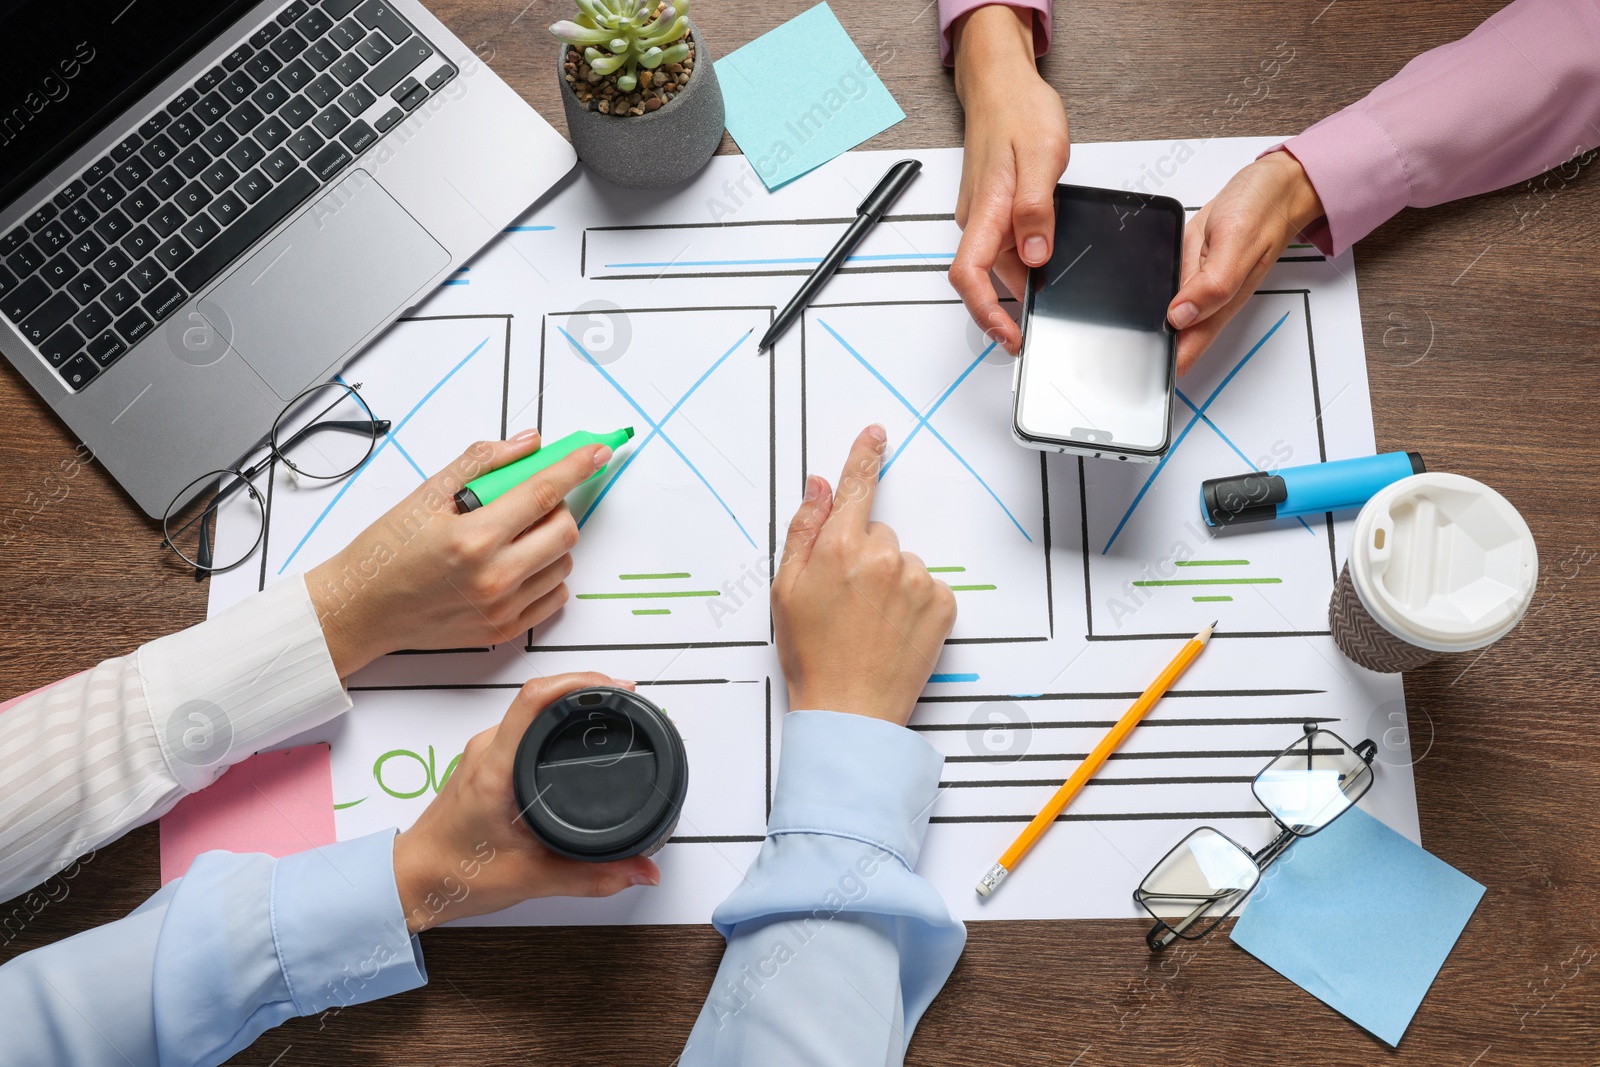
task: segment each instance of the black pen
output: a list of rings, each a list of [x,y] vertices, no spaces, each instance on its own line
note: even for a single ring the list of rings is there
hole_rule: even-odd
[[[776,319],[759,343],[759,351],[769,350],[862,241],[873,226],[878,223],[920,170],[922,164],[916,159],[907,159],[894,164],[858,207],[856,218],[836,244],[821,261]]]

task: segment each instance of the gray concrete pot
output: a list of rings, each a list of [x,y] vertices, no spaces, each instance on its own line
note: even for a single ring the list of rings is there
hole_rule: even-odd
[[[566,43],[559,45],[556,69],[571,138],[580,159],[598,176],[621,187],[654,188],[679,184],[694,175],[710,160],[721,140],[725,119],[723,99],[707,43],[691,20],[690,28],[695,44],[695,68],[684,89],[658,110],[638,116],[615,116],[585,109],[564,77]]]

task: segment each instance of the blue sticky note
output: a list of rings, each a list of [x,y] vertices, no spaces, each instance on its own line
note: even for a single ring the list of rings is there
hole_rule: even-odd
[[[1396,1046],[1483,894],[1485,888],[1358,808],[1351,809],[1320,833],[1297,842],[1266,872],[1231,933],[1233,942],[1391,1046]]]
[[[904,114],[828,6],[823,2],[714,63],[724,97],[727,128],[769,191],[809,171],[904,119]]]

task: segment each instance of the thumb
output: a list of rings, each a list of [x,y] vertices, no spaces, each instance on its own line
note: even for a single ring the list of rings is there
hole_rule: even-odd
[[[492,745],[499,758],[508,768],[514,761],[516,751],[524,735],[536,716],[561,697],[575,690],[601,686],[632,688],[632,684],[620,682],[598,672],[577,672],[532,679],[522,686],[499,725],[495,729]]]
[[[813,475],[807,478],[805,496],[789,527],[778,571],[778,576],[791,575],[804,568],[809,559],[816,540],[827,520],[833,505],[833,494],[828,482],[819,476]]]
[[[1168,319],[1175,329],[1184,330],[1210,317],[1228,305],[1239,293],[1263,254],[1248,232],[1230,227],[1209,227],[1204,239],[1201,265],[1183,284],[1169,306]]]

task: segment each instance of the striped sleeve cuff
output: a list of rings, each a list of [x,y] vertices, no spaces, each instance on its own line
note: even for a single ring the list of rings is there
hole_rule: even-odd
[[[212,783],[232,764],[347,711],[351,704],[335,669],[304,579],[296,576],[280,582],[204,623],[144,645],[136,654],[153,728],[174,777],[187,792],[199,791]]]

